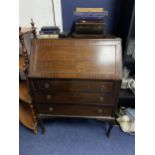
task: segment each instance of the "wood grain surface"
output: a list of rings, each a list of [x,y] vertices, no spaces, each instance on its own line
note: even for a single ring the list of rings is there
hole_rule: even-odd
[[[63,39],[49,39],[51,40],[45,39],[39,39],[41,40],[34,39],[32,43],[31,58],[29,73],[29,77],[57,78],[88,79],[100,79],[105,80],[103,79],[120,80],[121,78],[121,74],[120,69],[122,56],[121,58],[121,43],[120,39]]]

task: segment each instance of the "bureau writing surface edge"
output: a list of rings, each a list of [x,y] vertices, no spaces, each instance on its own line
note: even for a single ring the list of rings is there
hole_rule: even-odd
[[[56,117],[72,117],[93,118],[107,120],[111,121],[114,120],[115,109],[117,104],[117,100],[121,82],[122,74],[122,60],[121,41],[119,38],[113,39],[84,39],[67,38],[63,39],[34,39],[32,42],[32,47],[30,56],[29,77],[29,83],[32,97],[35,109],[39,122],[43,119],[51,118]],[[111,126],[108,133],[110,133]]]

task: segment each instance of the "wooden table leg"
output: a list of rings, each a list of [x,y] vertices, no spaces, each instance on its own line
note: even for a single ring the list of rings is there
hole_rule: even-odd
[[[112,128],[113,128],[114,124],[110,122],[107,124],[109,125],[108,130],[106,134],[108,138],[110,137]]]
[[[38,123],[42,130],[42,134],[44,134],[46,131],[45,127],[43,123],[43,120],[39,118],[38,119]]]
[[[97,119],[106,123],[106,125],[108,125],[108,127],[106,126],[105,130],[106,134],[106,135],[109,139],[111,132],[111,131],[115,123],[116,123],[115,118],[114,116],[113,118],[109,119]]]

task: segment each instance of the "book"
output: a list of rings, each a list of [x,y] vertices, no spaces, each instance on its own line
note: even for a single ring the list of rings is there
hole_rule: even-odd
[[[56,31],[58,30],[54,31],[40,31],[39,34],[60,34]]]
[[[77,15],[75,16],[82,18],[80,17],[87,18],[85,17],[94,18],[102,18],[106,16],[108,16],[108,12],[106,11],[102,12],[75,12],[74,15]]]
[[[60,30],[59,27],[55,26],[43,26],[41,29],[41,31],[45,32],[46,31],[57,31],[59,34]]]
[[[38,39],[55,39],[59,38],[59,34],[40,34],[39,36],[38,34]]]

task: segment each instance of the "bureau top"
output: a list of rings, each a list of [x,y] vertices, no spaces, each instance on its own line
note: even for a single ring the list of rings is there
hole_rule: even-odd
[[[29,74],[29,78],[52,78],[75,79],[90,79],[111,80],[121,80],[122,76],[122,60],[121,41],[119,38],[115,39],[71,39],[33,39],[32,44],[30,58]]]

